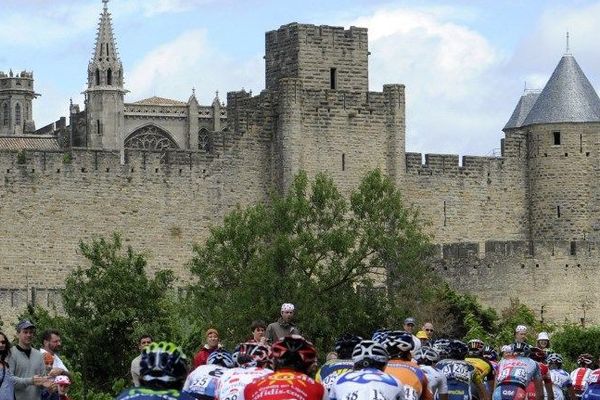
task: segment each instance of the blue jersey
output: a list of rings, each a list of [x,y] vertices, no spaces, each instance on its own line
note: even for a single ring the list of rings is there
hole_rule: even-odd
[[[123,390],[116,398],[116,400],[195,400],[195,398],[185,393],[181,393],[176,390],[155,390],[147,388],[136,387]]]
[[[442,372],[447,377],[448,395],[449,400],[471,400],[471,384],[473,380],[475,372],[475,367],[464,360],[458,360],[446,359],[436,363],[436,368]]]
[[[405,388],[396,378],[377,369],[371,368],[366,368],[359,370],[346,372],[338,377],[337,381],[333,384],[329,393],[329,400],[335,400],[355,399],[366,400],[405,400]]]
[[[315,381],[320,383],[324,385],[328,392],[339,376],[353,369],[353,362],[350,360],[346,360],[338,359],[336,360],[331,360],[327,362],[320,368],[315,377]]]

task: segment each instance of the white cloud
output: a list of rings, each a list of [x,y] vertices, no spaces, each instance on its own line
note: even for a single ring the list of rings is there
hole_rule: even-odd
[[[202,88],[202,91],[197,91],[197,98],[201,103],[210,104],[217,89],[221,92],[220,98],[224,101],[227,91],[240,90],[244,85],[246,89],[256,89],[262,87],[262,59],[258,56],[248,60],[236,60],[218,52],[210,46],[205,30],[193,30],[184,33],[171,42],[161,45],[150,52],[125,75],[127,87],[131,92],[126,101],[132,101],[151,96],[170,97],[184,102],[191,95],[193,87]]]
[[[406,85],[407,97],[407,151],[469,153],[486,153],[499,146],[500,130],[509,115],[497,115],[496,96],[492,95],[498,87],[493,73],[506,58],[481,34],[457,22],[462,14],[459,9],[445,8],[422,9],[409,8],[381,9],[369,16],[361,17],[344,25],[366,26],[369,30],[371,58],[370,83],[374,90],[381,90],[383,83],[402,83]]]

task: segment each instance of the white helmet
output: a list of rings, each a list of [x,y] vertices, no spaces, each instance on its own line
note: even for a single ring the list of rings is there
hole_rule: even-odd
[[[376,342],[367,340],[363,340],[358,344],[355,347],[352,354],[352,362],[357,363],[365,360],[369,360],[380,363],[385,363],[389,360],[389,356],[385,348],[380,344]]]
[[[549,336],[547,332],[541,332],[538,334],[537,341],[544,340],[550,340]]]
[[[526,333],[527,331],[527,327],[524,325],[518,325],[515,329],[515,333]]]

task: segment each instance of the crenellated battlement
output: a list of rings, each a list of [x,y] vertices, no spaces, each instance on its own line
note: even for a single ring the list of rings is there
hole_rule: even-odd
[[[17,78],[29,79],[33,79],[33,71],[28,71],[24,70],[19,73],[15,74],[14,74],[12,70],[11,70],[7,73],[3,71],[0,71],[0,79],[5,78],[12,78],[19,79]]]
[[[425,154],[423,163],[423,155],[420,153],[406,152],[406,171],[408,174],[425,175],[467,175],[475,177],[478,176],[482,177],[487,176],[488,171],[500,169],[504,163],[504,159],[497,157],[471,156],[462,156],[462,162],[458,163],[460,159],[459,155],[449,154]]]

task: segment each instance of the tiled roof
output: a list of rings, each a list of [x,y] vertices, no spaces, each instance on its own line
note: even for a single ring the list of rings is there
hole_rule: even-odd
[[[503,130],[514,128],[520,128],[539,96],[540,92],[530,92],[522,95],[509,120],[506,124]]]
[[[144,105],[169,106],[176,105],[180,106],[183,105],[187,105],[187,103],[176,100],[159,97],[155,96],[150,98],[145,99],[132,103],[133,104],[140,105]]]
[[[527,116],[522,125],[568,122],[600,122],[600,98],[572,55],[564,55]]]
[[[0,150],[60,150],[58,139],[54,136],[26,135],[28,136],[0,136]]]

